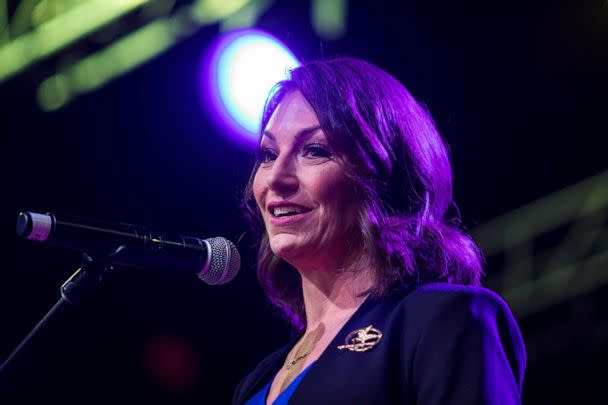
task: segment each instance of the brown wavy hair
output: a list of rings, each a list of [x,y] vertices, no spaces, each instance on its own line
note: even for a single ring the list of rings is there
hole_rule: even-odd
[[[435,281],[472,285],[479,285],[482,274],[480,250],[468,234],[461,228],[458,214],[448,217],[449,208],[456,208],[452,199],[452,173],[447,146],[439,134],[429,112],[394,77],[370,63],[358,59],[341,57],[310,62],[291,71],[290,78],[277,84],[269,96],[262,117],[260,137],[276,107],[289,92],[300,91],[316,113],[330,145],[347,157],[345,172],[353,181],[359,201],[358,223],[364,257],[370,267],[376,269],[375,284],[369,292],[372,297],[380,297],[395,289],[408,288]],[[246,216],[259,238],[257,269],[258,280],[271,302],[297,330],[306,326],[300,275],[295,268],[272,252],[261,215],[253,194],[253,179],[260,164],[256,161],[244,192],[243,208]]]

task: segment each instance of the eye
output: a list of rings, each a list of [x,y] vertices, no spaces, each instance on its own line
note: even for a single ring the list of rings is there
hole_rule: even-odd
[[[262,147],[256,152],[256,157],[259,163],[264,164],[264,163],[268,163],[276,159],[276,153],[271,149],[266,147]]]
[[[321,143],[315,142],[316,143],[307,144],[303,149],[304,155],[314,158],[328,158],[333,155],[329,148],[325,145]]]

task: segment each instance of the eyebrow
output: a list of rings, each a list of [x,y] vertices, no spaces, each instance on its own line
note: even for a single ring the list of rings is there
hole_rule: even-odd
[[[296,141],[300,141],[301,139],[306,137],[321,129],[322,129],[320,125],[316,125],[314,126],[302,129],[296,133],[295,138]],[[263,135],[276,142],[275,136],[269,131],[267,130],[263,130]]]

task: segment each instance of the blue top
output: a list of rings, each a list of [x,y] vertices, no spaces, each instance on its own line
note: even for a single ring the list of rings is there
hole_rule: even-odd
[[[275,400],[272,405],[286,405],[290,399],[298,385],[307,373],[314,362],[305,369],[289,384],[285,390],[281,392]],[[246,403],[245,405],[265,405],[268,392],[271,384],[274,378],[267,384],[250,399]]]

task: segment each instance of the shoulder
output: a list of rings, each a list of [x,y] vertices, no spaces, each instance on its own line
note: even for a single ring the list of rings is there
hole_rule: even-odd
[[[442,283],[431,283],[422,286],[414,290],[402,299],[401,304],[405,306],[423,307],[427,315],[446,312],[451,313],[461,312],[474,317],[482,315],[485,311],[496,312],[502,312],[510,315],[511,311],[505,301],[496,293],[486,288],[477,286],[470,286]]]
[[[496,293],[484,287],[459,285],[444,283],[429,283],[407,292],[399,293],[391,297],[380,300],[377,307],[377,317],[383,317],[394,332],[407,334],[412,342],[429,335],[436,339],[460,333],[461,331],[482,330],[489,333],[500,333],[517,345],[523,347],[523,341],[515,317],[506,302]]]
[[[517,346],[523,348],[523,341],[519,328],[511,310],[505,301],[496,293],[484,287],[458,285],[443,283],[431,283],[420,287],[416,289],[402,299],[399,305],[409,320],[419,325],[419,330],[422,335],[431,333],[435,336],[449,336],[467,331],[476,330],[484,334],[498,335],[498,337],[512,342]]]
[[[519,333],[515,319],[508,305],[498,294],[484,287],[459,285],[444,283],[429,283],[414,289],[397,291],[381,298],[373,298],[364,308],[364,322],[375,322],[384,327],[388,332],[404,335],[411,341],[415,341],[427,330],[441,328],[443,323],[448,324],[453,333],[460,328],[481,327],[485,326],[489,327],[497,322],[513,330],[514,335]]]
[[[525,346],[517,323],[507,303],[497,293],[482,287],[466,286],[443,283],[433,283],[419,287],[401,300],[404,315],[410,320],[415,318],[417,323],[416,364],[418,370],[424,370],[428,365],[429,373],[421,374],[426,376],[430,373],[435,373],[433,366],[439,363],[450,364],[458,364],[462,369],[466,368],[471,375],[475,375],[475,364],[481,370],[491,366],[495,374],[505,372],[498,380],[512,379],[516,391],[520,391],[526,362]]]

